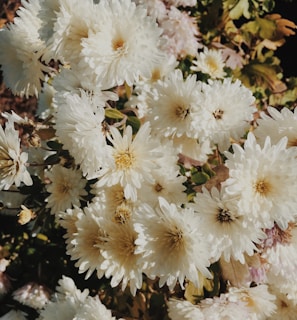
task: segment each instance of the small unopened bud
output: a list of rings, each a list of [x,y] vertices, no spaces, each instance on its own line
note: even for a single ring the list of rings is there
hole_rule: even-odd
[[[40,147],[41,145],[41,140],[38,134],[34,133],[32,133],[29,137],[28,141],[29,143],[32,147]]]
[[[22,210],[21,211],[18,215],[19,219],[18,218],[18,223],[20,223],[22,225],[26,224],[36,217],[36,216],[35,212],[29,209],[23,205],[21,205]]]

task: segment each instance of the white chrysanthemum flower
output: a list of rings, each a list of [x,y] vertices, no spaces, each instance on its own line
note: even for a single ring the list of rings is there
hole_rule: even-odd
[[[102,97],[93,97],[82,91],[80,95],[76,94],[66,94],[56,96],[56,104],[59,106],[56,114],[56,125],[55,123],[56,134],[65,147],[75,159],[76,163],[80,164],[81,169],[84,175],[88,179],[92,179],[96,177],[106,157],[106,139],[103,130],[103,122],[105,118],[105,113],[104,109],[105,101]]]
[[[129,282],[130,292],[134,297],[136,293],[136,290],[141,288],[142,284],[142,268],[140,262],[141,255],[136,252],[136,248],[135,241],[137,237],[137,234],[133,227],[132,219],[126,216],[126,219],[118,220],[118,222],[109,221],[105,221],[104,229],[108,234],[108,238],[102,251],[102,255],[105,259],[100,268],[105,271],[105,278],[111,278],[110,283],[112,287],[116,287],[121,283],[122,290],[124,291]]]
[[[272,145],[268,136],[262,149],[257,143],[253,133],[249,133],[243,148],[236,144],[233,144],[233,153],[226,152],[227,159],[225,164],[229,169],[229,178],[222,183],[226,188],[226,192],[233,197],[238,199],[238,207],[244,212],[250,215],[252,221],[253,221],[261,227],[271,228],[275,221],[282,229],[286,229],[289,222],[294,220],[296,213],[296,208],[297,200],[295,191],[297,187],[296,152],[295,148],[286,148],[287,138],[282,138],[277,145]]]
[[[105,106],[106,101],[110,100],[114,101],[118,101],[118,96],[115,92],[109,91],[103,91],[100,85],[95,82],[95,77],[89,74],[84,74],[80,68],[75,65],[70,69],[66,67],[60,70],[60,71],[53,79],[52,83],[53,87],[59,95],[62,94],[62,95],[66,92],[75,93],[82,96],[84,91],[90,94],[98,106]]]
[[[296,252],[297,242],[297,223],[290,223],[288,228],[285,230],[281,230],[274,226],[274,239],[270,241],[271,245],[270,247],[268,240],[260,257],[267,263],[267,273],[268,283],[278,288],[279,292],[286,294],[288,299],[294,301],[297,305],[297,283],[295,280],[295,275],[297,268],[297,256]]]
[[[27,314],[19,310],[12,310],[10,311],[1,317],[0,318],[2,320],[27,320]]]
[[[164,166],[160,169],[153,171],[154,183],[144,183],[140,191],[138,196],[139,200],[145,203],[148,203],[151,207],[155,207],[159,203],[158,197],[164,198],[170,203],[174,203],[177,205],[181,205],[187,203],[187,196],[185,192],[186,187],[182,184],[186,181],[186,177],[179,175],[176,171],[165,168],[166,163]]]
[[[205,318],[202,312],[197,305],[195,305],[190,302],[186,300],[182,301],[183,300],[171,299],[167,302],[168,308],[168,314],[171,320],[205,320]]]
[[[85,279],[89,278],[96,269],[98,278],[102,277],[104,273],[100,268],[100,266],[104,260],[102,254],[102,250],[105,244],[107,236],[105,231],[102,227],[102,220],[105,218],[96,212],[103,209],[93,203],[83,209],[83,214],[78,214],[78,219],[75,224],[76,226],[77,232],[72,235],[69,235],[71,246],[68,247],[67,254],[71,256],[71,260],[78,260],[74,265],[80,269],[78,271],[80,274],[86,272]]]
[[[150,78],[154,67],[158,65],[162,56],[159,45],[161,29],[159,29],[155,21],[151,17],[147,16],[147,10],[142,5],[136,5],[130,0],[104,0],[99,2],[98,7],[98,15],[101,17],[97,20],[99,32],[89,33],[88,37],[82,40],[83,49],[81,55],[82,58],[88,66],[87,70],[91,69],[96,75],[103,88],[110,88],[118,85],[122,85],[125,81],[130,87],[141,77]]]
[[[163,81],[159,81],[155,86],[156,95],[153,91],[149,103],[150,111],[149,118],[151,122],[153,132],[160,135],[167,137],[175,136],[180,137],[184,134],[192,138],[197,138],[199,130],[194,120],[199,112],[199,106],[198,108],[201,92],[201,85],[196,80],[196,75],[191,75],[184,79],[181,70],[178,69],[171,72]]]
[[[69,208],[75,205],[80,206],[80,202],[83,196],[87,195],[87,191],[84,189],[87,181],[83,178],[80,170],[68,169],[59,165],[54,165],[51,170],[46,173],[46,176],[50,179],[51,183],[46,186],[47,192],[51,194],[45,199],[47,203],[46,207],[51,209],[51,213],[59,215],[60,211],[64,211]]]
[[[93,297],[89,296],[84,302],[84,303],[78,311],[73,320],[96,320],[100,319],[109,320],[115,320],[116,318],[112,316],[112,315],[111,311],[106,308],[104,304],[102,304],[98,297],[99,296]]]
[[[224,190],[219,191],[215,188],[212,188],[211,193],[203,187],[202,193],[197,193],[194,199],[195,204],[189,204],[201,218],[200,223],[200,232],[204,235],[204,239],[210,243],[210,248],[211,255],[216,262],[222,255],[226,261],[229,262],[231,257],[240,261],[243,265],[245,262],[244,254],[252,256],[257,249],[255,245],[256,243],[260,243],[260,240],[265,238],[266,234],[259,228],[250,223],[247,218],[245,213],[240,211],[240,207],[237,206],[237,200],[234,200],[224,192]]]
[[[139,5],[140,4],[146,7],[148,12],[148,15],[156,19],[156,21],[161,20],[166,17],[167,13],[167,11],[166,4],[161,0],[148,0],[150,1],[144,0],[134,0],[135,3]]]
[[[30,307],[36,309],[41,309],[49,302],[50,294],[50,290],[42,285],[32,282],[29,283],[13,292],[12,295],[14,299],[22,304]]]
[[[201,300],[198,306],[202,312],[206,320],[239,320],[237,319],[244,320],[257,320],[252,318],[250,313],[244,302],[240,301],[230,301],[227,295],[221,293],[220,297],[208,298]]]
[[[39,31],[41,38],[47,43],[47,49],[42,57],[47,63],[52,59],[59,60],[73,64],[77,64],[80,60],[80,55],[82,48],[82,40],[88,37],[89,32],[96,32],[96,19],[98,19],[98,13],[95,9],[97,6],[90,0],[82,2],[78,0],[58,0],[53,1],[43,1],[39,15],[39,17],[43,22]]]
[[[178,63],[174,56],[172,55],[170,56],[164,56],[162,62],[161,60],[159,65],[155,66],[154,70],[152,71],[152,75],[150,79],[140,79],[136,84],[133,89],[132,95],[130,96],[128,100],[125,104],[125,108],[131,108],[131,107],[136,109],[138,118],[141,119],[145,117],[149,111],[149,106],[148,102],[151,95],[157,96],[157,93],[151,93],[158,90],[153,86],[157,81],[163,79],[171,72],[177,67]]]
[[[209,155],[213,154],[213,151],[210,145],[210,140],[206,140],[199,143],[198,139],[189,137],[185,134],[183,135],[179,137],[176,136],[172,137],[172,141],[175,148],[176,148],[177,152],[182,154],[193,159],[203,162],[207,162]]]
[[[222,54],[220,50],[210,49],[209,50],[206,46],[203,51],[203,52],[198,53],[196,60],[193,60],[193,66],[191,66],[191,70],[195,71],[199,71],[203,73],[208,74],[211,78],[215,79],[219,79],[224,78],[226,74],[224,70],[225,65]]]
[[[24,152],[21,152],[19,135],[18,131],[14,129],[13,123],[7,121],[6,126],[4,131],[1,125],[0,130],[0,190],[7,190],[14,184],[18,187],[22,182],[26,185],[32,185],[32,180],[26,166],[28,158],[28,154]]]
[[[44,65],[40,60],[43,50],[43,44],[31,37],[31,33],[27,30],[23,28],[23,25],[13,24],[12,23],[0,30],[0,43],[5,45],[0,45],[0,64],[3,72],[4,82],[12,91],[16,95],[28,97],[33,95],[38,96],[41,89],[41,83],[45,78],[44,73],[49,72],[50,68]]]
[[[199,282],[198,272],[200,272],[206,277],[212,277],[207,268],[210,265],[208,248],[205,242],[200,236],[199,227],[199,220],[194,212],[189,209],[182,209],[173,204],[169,204],[165,199],[160,197],[159,200],[159,207],[154,211],[150,206],[146,205],[141,208],[138,212],[145,211],[139,215],[139,220],[135,225],[135,229],[138,233],[138,237],[135,242],[137,246],[136,252],[143,255],[144,271],[150,278],[160,277],[159,285],[162,286],[166,283],[172,291],[178,280],[182,288],[186,278],[194,283],[196,287],[202,286]]]
[[[267,285],[259,285],[254,287],[244,288],[237,288],[233,287],[229,288],[229,292],[227,294],[229,301],[233,301],[235,302],[240,301],[244,303],[248,309],[250,316],[248,319],[255,320],[265,320],[275,312],[276,306],[274,302],[276,299],[275,295],[271,294],[268,290]]]
[[[276,300],[275,303],[277,307],[275,311],[268,319],[271,320],[278,320],[282,319],[289,320],[296,320],[297,308],[297,303],[287,298],[286,294],[281,293],[276,287],[272,287],[270,291],[276,296]]]
[[[195,17],[191,17],[188,12],[180,10],[172,5],[168,11],[167,9],[166,15],[159,20],[159,25],[163,30],[162,37],[165,41],[164,40],[163,50],[169,54],[173,54],[176,58],[181,59],[185,58],[187,55],[194,56],[196,55],[198,49],[203,47],[198,38],[200,34],[198,28],[197,22]]]
[[[66,299],[68,300],[56,301],[52,302],[52,301],[47,304],[44,309],[42,309],[39,315],[38,320],[66,320],[73,319],[81,306],[81,305],[76,303],[78,302],[70,299]]]
[[[197,305],[195,305],[190,302],[186,300],[169,299],[167,303],[168,307],[168,314],[171,320],[205,320],[205,318],[202,312]]]
[[[228,150],[231,144],[231,139],[239,140],[250,127],[250,121],[253,120],[253,114],[256,110],[254,103],[255,99],[251,91],[242,85],[242,83],[237,79],[234,83],[231,78],[227,78],[222,81],[218,80],[211,81],[207,84],[204,83],[202,87],[203,95],[203,99],[200,99],[201,102],[200,107],[203,111],[203,121],[198,117],[195,125],[202,128],[203,132],[203,136],[200,136],[201,140],[210,140],[212,144],[217,144],[219,148],[222,152]]]
[[[73,244],[71,243],[73,234],[77,234],[77,230],[76,223],[84,213],[81,209],[74,205],[74,209],[68,209],[64,212],[60,212],[58,215],[59,220],[58,221],[61,226],[66,230],[66,232],[63,236],[64,239],[65,237],[66,247],[67,251],[69,251],[73,248]]]
[[[111,134],[108,138],[112,144],[107,146],[105,155],[108,160],[105,163],[99,174],[100,179],[97,186],[111,186],[119,183],[124,189],[125,198],[133,201],[137,201],[137,189],[140,189],[143,181],[154,182],[151,170],[156,167],[155,157],[159,155],[155,151],[157,143],[150,135],[150,123],[147,122],[142,125],[133,139],[131,126],[126,127],[122,136],[119,130],[114,127],[110,127]]]
[[[258,126],[255,128],[254,133],[260,145],[264,145],[265,140],[267,136],[270,136],[272,144],[276,144],[281,138],[286,137],[288,138],[288,142],[287,147],[293,147],[297,146],[297,106],[292,112],[287,108],[282,108],[280,112],[276,108],[268,107],[269,116],[263,112],[261,114],[261,118],[257,120]]]
[[[56,288],[57,293],[56,293],[55,297],[57,301],[61,301],[67,299],[73,300],[79,303],[84,303],[86,300],[89,294],[89,290],[85,289],[82,291],[78,289],[77,288],[72,278],[63,275],[61,279],[58,282],[58,284]]]
[[[52,300],[48,302],[40,312],[38,320],[66,320],[73,319],[79,311],[84,305],[89,295],[89,290],[85,289],[84,291],[80,291],[76,286],[73,280],[69,277],[63,276],[59,281],[56,290],[57,292],[52,296]]]

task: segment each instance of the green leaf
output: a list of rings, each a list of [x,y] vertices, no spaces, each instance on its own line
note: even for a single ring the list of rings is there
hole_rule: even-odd
[[[141,125],[141,123],[139,119],[137,117],[133,116],[128,116],[126,123],[126,124],[131,126],[133,131],[133,134],[136,134],[138,131]]]
[[[209,174],[208,176],[205,172],[201,171],[203,172],[196,171],[198,172],[194,172],[191,177],[193,182],[194,183],[198,185],[204,184],[205,183],[210,179]]]
[[[62,149],[62,144],[57,141],[54,141],[52,140],[47,142],[47,146],[53,150],[54,150],[58,151]]]
[[[119,110],[112,108],[107,108],[109,109],[105,109],[105,115],[107,118],[114,119],[122,119],[124,118],[124,114],[119,111]]]
[[[273,20],[269,20],[264,18],[256,18],[256,21],[254,21],[258,24],[259,28],[259,36],[263,39],[272,39],[274,35],[276,28],[276,24]]]

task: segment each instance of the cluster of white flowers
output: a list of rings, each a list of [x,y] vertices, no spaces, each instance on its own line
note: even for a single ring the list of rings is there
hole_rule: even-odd
[[[22,126],[21,119],[8,115],[5,131],[0,126],[0,190],[8,190],[33,183],[30,173],[44,185],[45,207],[65,231],[66,250],[81,274],[87,279],[93,274],[110,279],[111,287],[129,288],[134,297],[142,287],[145,276],[172,290],[178,285],[184,290],[189,282],[201,289],[205,280],[214,278],[210,267],[216,263],[220,264],[224,280],[230,282],[226,292],[213,299],[204,299],[195,305],[187,301],[172,299],[168,302],[170,319],[279,319],[284,314],[292,320],[297,309],[296,253],[297,239],[297,169],[297,110],[268,108],[252,126],[257,109],[253,93],[238,80],[227,76],[222,51],[205,48],[198,55],[197,50],[203,47],[199,42],[192,18],[176,7],[195,5],[195,1],[176,1],[86,0],[31,0],[23,1],[14,22],[0,30],[0,59],[5,83],[19,96],[40,95],[38,113],[53,132],[47,142],[59,145],[49,156],[43,154],[44,170],[31,172],[27,167],[36,162],[27,157],[36,148],[22,146],[17,128]],[[91,297],[88,290],[81,292],[70,278],[64,277],[50,301],[40,296],[36,288],[30,291],[29,305],[40,310],[39,319],[115,319],[98,298]],[[195,192],[191,169],[200,168],[218,153],[228,174],[218,185]],[[193,56],[192,74],[184,75],[176,60],[188,54]],[[24,291],[14,293],[17,300],[26,305]],[[207,82],[199,80],[196,71],[210,76]],[[50,67],[52,60],[58,64],[57,68]],[[14,317],[24,319],[23,313]],[[3,319],[12,319],[8,313]]]

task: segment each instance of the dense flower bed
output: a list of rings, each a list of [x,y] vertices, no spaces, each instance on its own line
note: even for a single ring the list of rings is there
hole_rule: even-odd
[[[238,0],[99,0],[24,0],[8,23],[2,23],[0,31],[0,64],[4,83],[14,96],[34,104],[36,111],[29,116],[4,108],[0,130],[0,233],[0,319],[86,319],[208,319],[295,319],[297,310],[296,254],[297,238],[297,169],[297,77],[285,77],[276,50],[284,45],[286,37],[295,35],[296,24],[274,12],[274,1]]]

